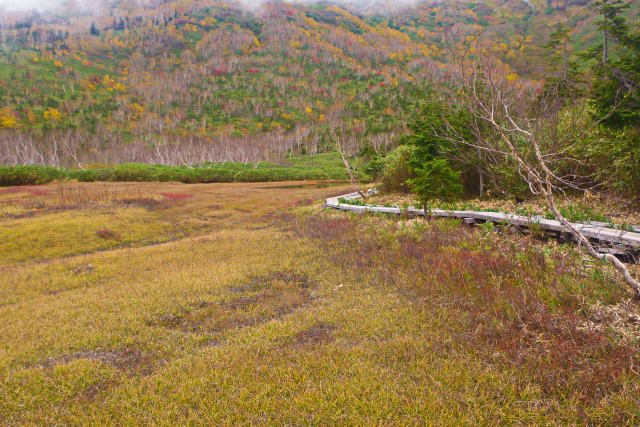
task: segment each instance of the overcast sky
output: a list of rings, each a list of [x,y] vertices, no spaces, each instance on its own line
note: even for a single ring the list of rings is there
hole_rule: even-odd
[[[66,3],[71,3],[80,6],[88,1],[84,0],[0,0],[0,8],[7,11],[24,10],[30,10],[37,9],[41,11],[51,9]],[[376,7],[390,7],[407,6],[419,0],[333,0],[333,2],[354,6],[360,9],[364,10]],[[235,0],[251,9],[257,9],[263,2],[263,0]],[[319,0],[295,0],[291,2],[312,3]]]
[[[65,2],[64,0],[0,0],[0,6],[7,10],[33,10],[31,9],[46,10],[58,6]]]

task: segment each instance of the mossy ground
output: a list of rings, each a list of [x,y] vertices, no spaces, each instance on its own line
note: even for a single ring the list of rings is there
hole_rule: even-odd
[[[330,194],[352,191],[347,184],[328,187],[311,183],[202,184],[88,184],[66,183],[0,194],[0,423],[7,424],[134,425],[145,424],[387,424],[606,423],[637,423],[639,417],[638,340],[632,324],[624,335],[592,310],[593,305],[612,305],[628,299],[628,294],[602,265],[585,268],[575,248],[537,242],[529,237],[469,229],[455,222],[410,220],[322,212],[316,202]]]

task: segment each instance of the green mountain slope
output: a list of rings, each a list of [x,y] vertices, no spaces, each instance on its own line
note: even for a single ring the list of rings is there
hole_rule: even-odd
[[[313,152],[322,150],[336,131],[345,137],[373,138],[373,144],[384,145],[403,132],[421,88],[427,82],[445,85],[450,76],[443,34],[448,31],[470,35],[485,34],[492,42],[491,48],[519,77],[535,79],[544,75],[546,64],[541,47],[557,21],[570,24],[577,51],[596,42],[591,6],[582,0],[526,3],[512,0],[479,2],[457,1],[419,3],[408,8],[358,10],[331,4],[268,3],[253,11],[215,1],[165,1],[146,8],[133,1],[112,1],[97,15],[67,10],[48,14],[5,15],[2,31],[3,50],[0,59],[0,125],[32,140],[65,133],[68,146],[85,157],[127,144],[146,147],[188,142],[216,146],[215,158],[240,160],[257,154],[237,152],[258,150],[264,158],[302,147]],[[233,144],[233,154],[223,153]]]

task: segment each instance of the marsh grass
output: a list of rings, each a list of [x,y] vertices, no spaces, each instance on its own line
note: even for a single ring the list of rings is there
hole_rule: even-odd
[[[2,217],[0,300],[0,412],[3,424],[126,425],[153,424],[423,424],[437,421],[446,424],[636,424],[638,420],[638,340],[626,318],[606,314],[629,295],[612,281],[606,266],[596,263],[586,270],[576,249],[508,232],[487,233],[445,220],[403,219],[322,211],[316,200],[349,188],[260,184],[201,185],[135,184],[121,196],[159,199],[164,205],[150,209],[118,202],[119,198],[97,188],[90,203],[80,203],[81,194],[69,202],[78,208],[40,211],[26,218]],[[132,233],[142,239],[138,246],[124,247],[118,242]],[[96,231],[109,229],[117,233],[117,239],[103,239]],[[28,193],[1,194],[22,200],[35,197]],[[192,195],[185,198],[166,198],[160,193]],[[52,229],[58,230],[50,241],[43,238]],[[91,203],[109,204],[108,208],[93,208]],[[166,234],[164,244],[151,244]],[[41,188],[55,193],[56,185]],[[633,313],[635,302],[624,307]]]
[[[99,183],[95,184],[75,183],[61,183],[41,188],[32,186],[14,187],[7,188],[5,193],[0,192],[0,204],[17,204],[29,210],[61,210],[76,209],[85,207],[96,208],[109,208],[120,205],[139,203],[158,206],[166,197],[159,193],[154,194],[147,191],[142,187],[129,184],[111,184]],[[3,197],[3,194],[22,195],[20,199]]]
[[[283,316],[311,301],[310,290],[311,284],[306,276],[292,273],[275,272],[263,278],[253,279],[250,283],[233,288],[234,293],[240,294],[221,301],[200,301],[193,307],[178,315],[169,314],[159,317],[159,324],[166,327],[177,328],[185,331],[209,334],[215,334],[231,328],[245,327],[269,321]]]
[[[450,324],[453,340],[484,358],[487,364],[515,367],[518,372],[518,381],[540,390],[545,400],[555,404],[572,402],[580,413],[585,414],[616,396],[627,395],[626,414],[633,413],[633,403],[640,389],[632,385],[637,377],[634,367],[640,362],[637,339],[627,340],[614,331],[596,330],[588,326],[592,305],[600,301],[614,302],[627,298],[623,290],[608,280],[585,274],[578,257],[551,250],[532,239],[514,234],[509,236],[474,232],[461,227],[454,230],[441,226],[450,222],[436,222],[427,231],[409,232],[398,226],[389,228],[389,222],[374,216],[363,219],[315,216],[304,221],[301,233],[322,241],[329,252],[340,253],[334,259],[359,280],[377,286],[389,286],[406,297],[408,302],[429,310],[441,304],[457,319]]]

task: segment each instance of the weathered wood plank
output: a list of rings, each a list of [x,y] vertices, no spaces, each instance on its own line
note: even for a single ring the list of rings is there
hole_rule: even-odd
[[[473,220],[488,221],[513,225],[521,227],[539,227],[544,230],[549,230],[565,234],[569,232],[559,221],[536,217],[528,217],[512,214],[493,212],[463,211],[455,211],[436,209],[431,211],[431,216],[457,218],[469,223]],[[635,232],[638,228],[634,226],[634,232],[613,229],[606,227],[606,223],[593,223],[589,224],[573,223],[587,238],[613,246],[635,248],[640,248],[640,232]],[[358,212],[375,212],[398,215],[404,213],[410,216],[424,216],[424,210],[410,207],[406,210],[401,208],[370,205],[360,206],[340,203],[339,199],[353,200],[362,197],[357,193],[351,193],[343,196],[328,198],[326,202],[326,207],[345,211]]]

